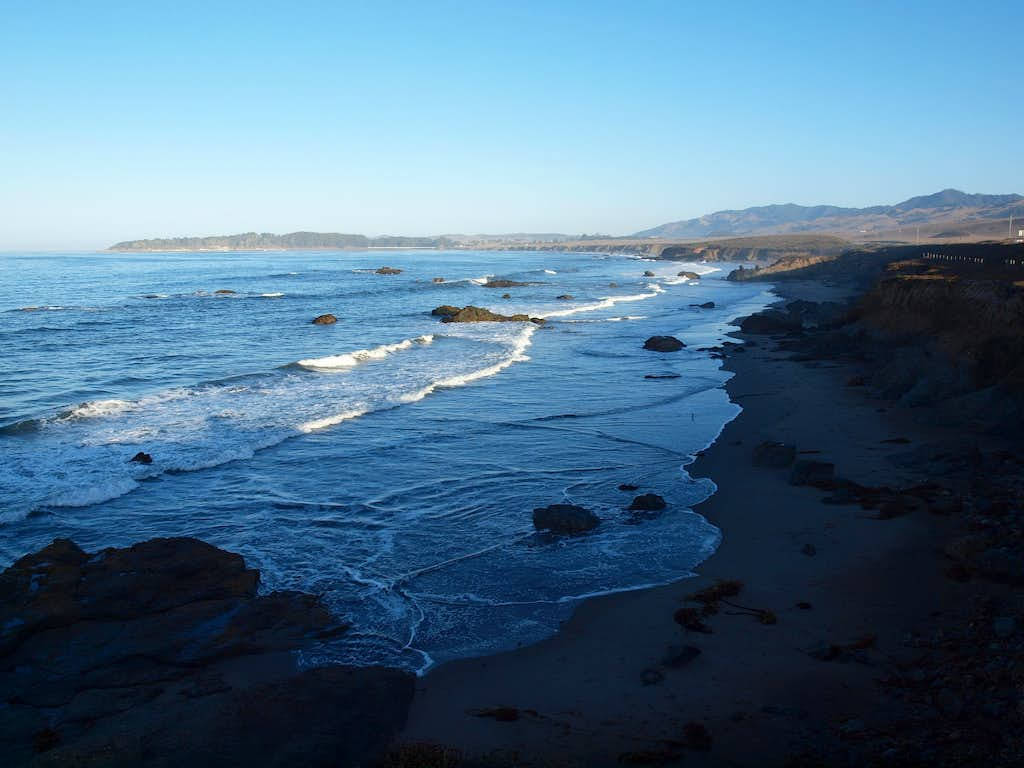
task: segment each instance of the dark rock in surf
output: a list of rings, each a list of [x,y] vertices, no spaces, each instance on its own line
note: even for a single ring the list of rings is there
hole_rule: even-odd
[[[214,292],[216,296],[217,295],[231,295],[236,294],[236,291],[229,289],[219,289]]]
[[[661,352],[672,352],[680,350],[684,348],[685,344],[677,338],[670,336],[653,336],[645,341],[643,348],[647,350]]]
[[[682,277],[691,280],[698,280],[701,278],[700,274],[690,271],[681,271],[677,273],[677,277]]]
[[[632,484],[627,484],[626,483],[618,485],[618,490],[623,491],[633,491],[638,490],[639,486]]]
[[[533,509],[533,523],[536,529],[550,531],[563,534],[576,534],[586,532],[595,528],[599,525],[600,519],[592,512],[582,507],[568,504],[556,504],[546,507]]]
[[[462,308],[449,305],[442,305],[430,311],[432,316],[449,317],[458,313]]]
[[[436,284],[443,283],[445,282],[445,278],[441,277],[433,277],[432,282]]]
[[[496,280],[488,280],[488,282],[484,283],[482,287],[487,288],[500,288],[521,287],[529,285],[529,283],[503,279],[498,279]]]
[[[614,282],[610,282],[608,285],[608,287],[613,288],[618,288],[618,283]]]
[[[648,270],[643,273],[644,278],[645,277],[654,277],[656,276],[654,272],[649,270]]]
[[[704,309],[712,309],[716,307],[715,302],[709,301],[704,303],[698,304],[692,304],[689,306]]]
[[[323,325],[328,325],[333,324],[337,322],[337,317],[330,313],[318,316],[312,320],[312,324]]]
[[[680,378],[680,374],[672,373],[666,374],[646,374],[643,378],[653,380],[666,379],[673,379]]]
[[[148,465],[154,463],[151,455],[145,452],[140,451],[133,456],[128,462],[133,462]]]
[[[504,299],[511,299],[511,295],[507,293],[504,293],[501,298]]]
[[[634,511],[651,512],[664,510],[667,506],[664,498],[657,494],[649,493],[635,497],[627,510]]]
[[[441,306],[432,311],[432,315],[441,316],[444,323],[483,322],[532,322],[538,324],[543,324],[544,320],[540,318],[532,318],[525,314],[519,314],[508,316],[495,313],[487,309],[473,306],[468,306],[461,308],[449,306]]]
[[[796,450],[795,446],[773,441],[766,441],[754,448],[752,461],[755,466],[778,468],[785,468],[791,466],[796,458]]]
[[[383,266],[375,270],[375,274],[382,275],[394,275],[401,274],[402,270],[400,269],[387,266]]]
[[[571,295],[567,294],[563,294],[556,297],[559,300],[572,300],[574,297]]]

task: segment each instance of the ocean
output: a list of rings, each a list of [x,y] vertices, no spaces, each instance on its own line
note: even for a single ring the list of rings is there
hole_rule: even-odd
[[[342,637],[307,653],[304,660],[397,665],[421,672],[445,660],[508,649],[552,635],[584,597],[665,583],[685,577],[717,547],[721,532],[689,508],[715,491],[712,479],[689,477],[685,467],[739,411],[722,387],[729,375],[705,348],[727,339],[730,319],[756,311],[773,299],[761,285],[725,281],[730,265],[663,262],[619,255],[581,253],[406,250],[285,252],[0,254],[0,567],[62,536],[90,551],[160,536],[195,536],[242,555],[262,572],[263,588],[312,591],[353,628]],[[568,538],[535,532],[532,509],[565,502],[586,506],[603,520],[591,534]],[[545,317],[547,323],[441,323],[429,311],[444,304]],[[664,496],[669,506],[660,516],[642,520],[625,511],[635,494],[617,489],[623,483]],[[688,347],[666,355],[641,348],[651,335],[677,335]],[[506,289],[482,287],[491,276],[530,284]],[[335,325],[312,325],[312,318],[327,312],[339,317]],[[140,450],[153,456],[149,466],[128,461]],[[404,270],[396,276],[374,273],[383,264]],[[703,274],[698,282],[678,277],[680,269]]]

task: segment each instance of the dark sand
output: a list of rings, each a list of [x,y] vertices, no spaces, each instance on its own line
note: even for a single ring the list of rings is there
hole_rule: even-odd
[[[890,461],[921,443],[957,437],[927,425],[927,413],[896,409],[845,383],[856,370],[829,362],[791,362],[768,337],[750,337],[758,345],[729,355],[724,367],[735,372],[727,391],[745,410],[688,470],[695,477],[712,477],[720,490],[696,509],[723,530],[723,544],[692,578],[664,587],[593,599],[583,603],[555,638],[510,653],[444,664],[420,680],[401,742],[443,744],[488,762],[524,765],[613,765],[631,762],[654,764],[676,752],[686,765],[779,765],[810,750],[842,755],[867,730],[883,727],[899,705],[879,694],[877,681],[904,650],[906,633],[954,620],[943,607],[964,605],[969,586],[945,579],[941,548],[951,520],[920,512],[889,520],[873,519],[859,507],[823,504],[824,491],[788,484],[788,470],[753,467],[750,453],[764,439],[794,443],[808,457],[834,462],[840,475],[867,485],[909,485],[926,479]],[[672,619],[687,595],[719,579],[739,579],[746,585],[736,602],[773,611],[778,623],[768,626],[747,615],[721,614],[708,618],[713,634],[685,632]],[[822,661],[806,651],[826,643],[850,644],[870,634],[878,640],[849,661]],[[704,723],[714,740],[709,752],[683,747],[685,723]],[[791,283],[783,288],[786,298],[829,299],[835,292],[820,285]],[[671,646],[698,646],[701,655],[676,669],[660,664]],[[518,719],[509,722],[474,715],[472,711],[499,706],[519,708]],[[911,444],[882,443],[893,437],[907,437]]]

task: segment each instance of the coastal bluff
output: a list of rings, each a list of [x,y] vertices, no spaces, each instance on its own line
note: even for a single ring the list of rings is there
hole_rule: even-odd
[[[374,759],[404,722],[413,691],[413,676],[398,670],[334,665],[300,669],[295,651],[308,650],[345,632],[348,626],[334,619],[316,596],[290,590],[259,594],[260,572],[247,567],[242,557],[193,538],[163,538],[89,554],[67,539],[58,539],[35,553],[24,556],[0,574],[0,749],[6,766],[51,765],[351,765]]]

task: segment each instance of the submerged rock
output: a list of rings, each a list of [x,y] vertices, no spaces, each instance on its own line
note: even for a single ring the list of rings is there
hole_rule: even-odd
[[[649,493],[635,497],[628,509],[631,511],[657,511],[664,510],[667,506],[666,501],[659,494]]]
[[[0,735],[5,765],[28,765],[44,750],[48,765],[161,765],[368,764],[404,721],[413,691],[413,676],[396,670],[335,666],[299,671],[292,654],[345,631],[315,596],[287,590],[258,595],[259,572],[246,566],[242,557],[191,538],[168,538],[88,554],[68,539],[59,539],[0,573],[0,699],[4,704]]]
[[[571,295],[567,294],[563,294],[556,297],[556,298],[560,300],[572,300],[574,297]]]
[[[715,302],[711,301],[698,304],[692,304],[689,306],[704,309],[712,309],[716,307]]]
[[[441,277],[434,277],[433,279],[432,277],[432,282],[436,284],[443,283],[445,282],[445,278]]]
[[[382,275],[394,275],[401,274],[403,270],[387,266],[382,266],[375,270],[375,274]]]
[[[504,288],[528,286],[530,283],[503,279],[499,279],[495,280],[489,280],[481,287],[490,288]]]
[[[664,379],[673,379],[680,378],[680,374],[674,373],[669,373],[665,374],[646,374],[643,378],[653,380]]]
[[[556,504],[545,507],[533,509],[533,524],[537,530],[549,530],[556,533],[573,534],[582,533],[596,528],[601,520],[592,512],[582,507],[569,504]]]
[[[133,462],[147,465],[152,464],[153,460],[151,455],[145,452],[140,451],[133,456],[128,462]]]
[[[318,316],[312,320],[312,324],[322,325],[326,325],[333,324],[337,322],[337,317],[330,313]]]
[[[671,336],[654,336],[647,339],[642,347],[647,350],[662,352],[672,352],[680,350],[686,346],[683,342],[676,338]]]
[[[654,277],[656,276],[654,272],[649,270],[646,270],[643,274],[644,277]]]
[[[219,289],[214,292],[217,295],[231,295],[236,294],[236,291],[229,289]]]

